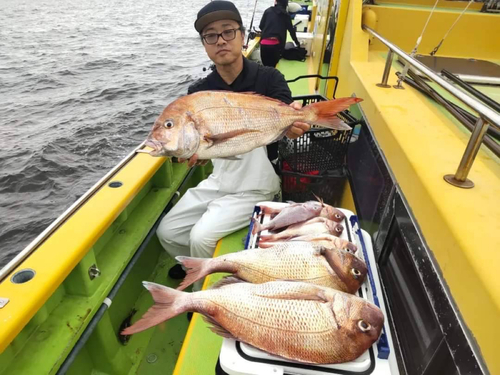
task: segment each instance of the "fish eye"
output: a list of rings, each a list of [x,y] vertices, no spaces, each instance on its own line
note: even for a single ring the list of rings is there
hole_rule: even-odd
[[[358,323],[358,327],[359,327],[361,331],[366,332],[370,330],[371,329],[371,325],[363,320],[359,320]]]
[[[167,120],[164,125],[167,128],[172,128],[174,125],[173,121],[171,120]]]
[[[336,215],[335,213],[335,218],[340,219],[341,219],[341,216],[337,213]]]
[[[341,233],[342,231],[342,227],[338,226],[335,228],[335,230],[336,232]]]
[[[354,277],[357,278],[361,275],[361,272],[357,269],[353,268],[352,270],[351,268],[351,272]]]

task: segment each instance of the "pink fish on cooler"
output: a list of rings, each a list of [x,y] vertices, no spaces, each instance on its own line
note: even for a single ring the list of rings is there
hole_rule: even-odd
[[[312,201],[304,203],[291,205],[284,208],[271,220],[265,224],[261,224],[257,219],[253,219],[253,224],[252,233],[254,234],[266,230],[274,230],[289,226],[298,223],[306,221],[314,217],[319,216],[323,208],[322,203]]]
[[[292,360],[308,363],[326,364],[347,362],[356,359],[377,341],[384,323],[384,317],[382,311],[370,302],[356,296],[325,287],[299,282],[274,281],[262,284],[250,284],[234,278],[224,280],[209,290],[191,293],[186,293],[157,284],[144,282],[144,286],[151,292],[155,303],[141,319],[121,333],[127,335],[139,332],[188,311],[201,313],[212,326],[211,330],[221,336],[238,340],[275,355]]]
[[[260,241],[267,242],[279,241],[289,239],[295,237],[313,234],[322,234],[327,233],[340,236],[344,229],[342,225],[340,224],[322,217],[316,217],[305,222],[292,225],[286,229],[278,233],[269,235],[260,235]]]
[[[282,244],[290,242],[305,242],[331,249],[343,249],[352,253],[357,253],[357,246],[351,242],[329,234],[313,234],[295,237],[283,241],[289,241],[287,242],[269,242],[259,241],[259,248],[268,248],[277,244]]]
[[[175,257],[187,271],[187,275],[178,288],[182,290],[197,281],[212,273],[223,272],[231,273],[244,280],[254,283],[262,283],[275,280],[290,280],[307,282],[340,290],[349,293],[355,293],[363,282],[367,272],[367,268],[364,262],[351,253],[340,249],[329,249],[306,242],[288,242],[265,249],[246,250],[213,258],[197,258],[181,256]]]
[[[319,197],[318,199],[322,206],[322,209],[318,216],[323,217],[337,222],[341,222],[346,218],[343,212],[336,208],[323,202]],[[305,203],[299,203],[289,202],[287,206],[275,207],[270,206],[263,204],[259,206],[261,210],[261,214],[268,214],[272,216],[278,214],[285,209],[287,209],[304,204]],[[315,203],[315,201],[309,201],[308,203]]]

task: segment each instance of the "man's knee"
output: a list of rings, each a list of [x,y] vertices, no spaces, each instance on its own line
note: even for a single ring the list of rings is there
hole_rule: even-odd
[[[179,239],[179,231],[175,229],[172,225],[169,219],[168,215],[162,219],[156,231],[156,233],[162,245],[168,245],[175,244],[182,245],[175,239]]]
[[[202,225],[196,224],[192,229],[190,233],[190,245],[192,256],[201,257],[212,257],[218,240],[218,238],[214,237],[213,232],[208,228]]]

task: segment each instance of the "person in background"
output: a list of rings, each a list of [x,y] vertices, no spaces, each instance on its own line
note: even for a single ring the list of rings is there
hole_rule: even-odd
[[[170,256],[212,257],[217,241],[223,237],[248,225],[255,205],[260,201],[272,200],[280,187],[279,178],[276,174],[271,161],[277,158],[277,143],[266,147],[261,147],[240,156],[238,160],[228,160],[216,159],[212,160],[214,169],[211,175],[195,187],[188,190],[180,200],[162,220],[157,230],[159,241]],[[188,94],[209,90],[224,90],[236,92],[253,92],[277,99],[300,110],[301,104],[293,102],[290,90],[282,74],[274,68],[266,67],[246,59],[242,54],[245,32],[240,15],[234,4],[228,1],[212,1],[199,11],[195,26],[207,54],[215,65],[214,71],[207,76],[189,87]],[[297,138],[309,129],[309,124],[296,121],[287,133],[288,138]],[[170,269],[169,276],[175,279],[181,279],[186,275],[179,264]],[[189,161],[189,166],[199,163],[195,154]],[[193,290],[201,289],[201,280],[193,285]]]
[[[261,33],[260,49],[261,53],[261,59],[264,66],[275,67],[280,59],[286,43],[287,35],[287,31],[289,32],[296,46],[300,46],[300,43],[297,38],[295,30],[294,30],[291,18],[287,11],[288,0],[275,0],[275,5],[267,9],[264,13],[259,26]]]

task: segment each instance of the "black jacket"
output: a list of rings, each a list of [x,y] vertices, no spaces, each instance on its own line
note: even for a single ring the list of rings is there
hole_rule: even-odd
[[[200,91],[215,90],[224,90],[236,92],[253,92],[280,100],[288,105],[293,102],[290,90],[283,75],[276,68],[262,66],[243,57],[243,70],[230,86],[222,78],[216,69],[206,77],[195,82],[188,89],[188,95]],[[269,160],[275,160],[277,157],[277,143],[267,146]]]
[[[264,39],[274,37],[279,39],[281,49],[283,49],[286,43],[287,35],[287,30],[289,31],[292,38],[296,45],[299,46],[300,44],[297,38],[290,16],[284,8],[278,5],[266,9],[263,15],[259,27],[262,32],[261,37]]]
[[[215,70],[206,77],[195,82],[188,89],[188,94],[200,91],[213,90],[224,90],[238,92],[253,92],[283,101],[284,103],[289,104],[293,102],[290,90],[282,74],[276,68],[262,66],[243,57],[243,69],[233,83],[229,85],[225,82],[216,70]]]

